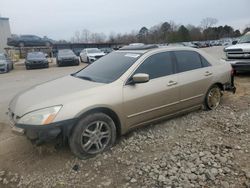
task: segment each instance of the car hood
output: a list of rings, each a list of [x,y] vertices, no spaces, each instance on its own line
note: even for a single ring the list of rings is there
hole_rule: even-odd
[[[102,52],[100,53],[90,53],[87,55],[91,57],[100,56],[104,56],[106,54]]]
[[[250,52],[250,43],[242,43],[238,44],[226,47],[225,50],[231,50],[242,49],[244,53],[245,52]]]
[[[14,97],[10,103],[9,107],[11,111],[15,113],[17,116],[21,117],[25,114],[32,111],[52,106],[59,105],[63,105],[69,101],[81,97],[91,94],[91,89],[105,84],[101,83],[98,83],[85,80],[74,77],[69,75],[64,77],[35,86],[34,86],[27,90],[21,93]]]

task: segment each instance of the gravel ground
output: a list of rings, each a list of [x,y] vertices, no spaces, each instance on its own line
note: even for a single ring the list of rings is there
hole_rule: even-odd
[[[71,155],[68,147],[54,149],[53,145],[48,144],[41,147],[34,147],[22,137],[10,136],[9,129],[4,116],[0,113],[0,150],[0,187],[122,187],[167,187],[171,188],[184,187],[214,187],[231,188],[250,187],[250,74],[242,74],[236,78],[237,94],[225,93],[220,107],[214,111],[206,111],[200,110],[154,125],[147,126],[134,131],[120,138],[111,150],[87,160],[80,160]],[[20,89],[46,80],[51,73],[38,71],[40,77],[28,83],[21,78],[19,84],[15,86]],[[203,49],[217,57],[224,53],[220,47]],[[6,97],[5,95],[13,95],[7,87],[4,94],[0,91],[0,96],[7,101],[2,101],[1,108],[8,103],[11,97]],[[61,69],[58,76],[77,70],[77,67]],[[51,68],[51,71],[57,71],[57,68]],[[19,74],[18,70],[11,75]]]

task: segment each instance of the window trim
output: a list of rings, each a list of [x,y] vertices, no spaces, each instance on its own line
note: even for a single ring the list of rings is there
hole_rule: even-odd
[[[199,54],[202,66],[202,68],[208,67],[212,66],[210,62],[203,56],[199,53],[197,52]],[[208,62],[209,66],[204,66],[204,64],[202,60],[202,58],[206,60]]]
[[[171,62],[172,66],[173,74],[168,75],[155,78],[149,80],[149,81],[152,80],[159,78],[160,78],[173,75],[177,73],[178,73],[177,70],[176,66],[175,59],[173,52],[174,51],[158,51],[160,52],[156,52],[142,59],[140,63],[135,67],[133,71],[132,70],[130,74],[127,78],[125,82],[124,86],[129,85],[130,85],[130,81],[132,77],[138,68],[149,58],[157,54],[164,53],[170,53]]]

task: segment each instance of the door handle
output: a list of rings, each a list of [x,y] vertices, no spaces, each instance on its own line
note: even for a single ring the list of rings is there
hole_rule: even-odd
[[[209,76],[213,74],[212,72],[206,71],[205,74],[205,76]]]
[[[170,80],[167,85],[168,86],[172,86],[177,84],[177,82]]]

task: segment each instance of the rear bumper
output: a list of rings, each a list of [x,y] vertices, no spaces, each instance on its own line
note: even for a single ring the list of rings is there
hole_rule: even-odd
[[[16,124],[12,124],[11,127],[13,133],[19,135],[25,135],[28,139],[32,141],[36,144],[38,145],[43,143],[48,142],[57,138],[62,135],[63,141],[67,140],[73,127],[77,121],[77,119],[68,119],[70,120],[66,120],[49,124],[50,125],[36,125]]]
[[[224,84],[223,88],[224,87],[223,89],[226,91],[228,91],[234,93],[236,92],[236,88],[234,82],[234,75],[231,75],[231,82],[229,83]]]

